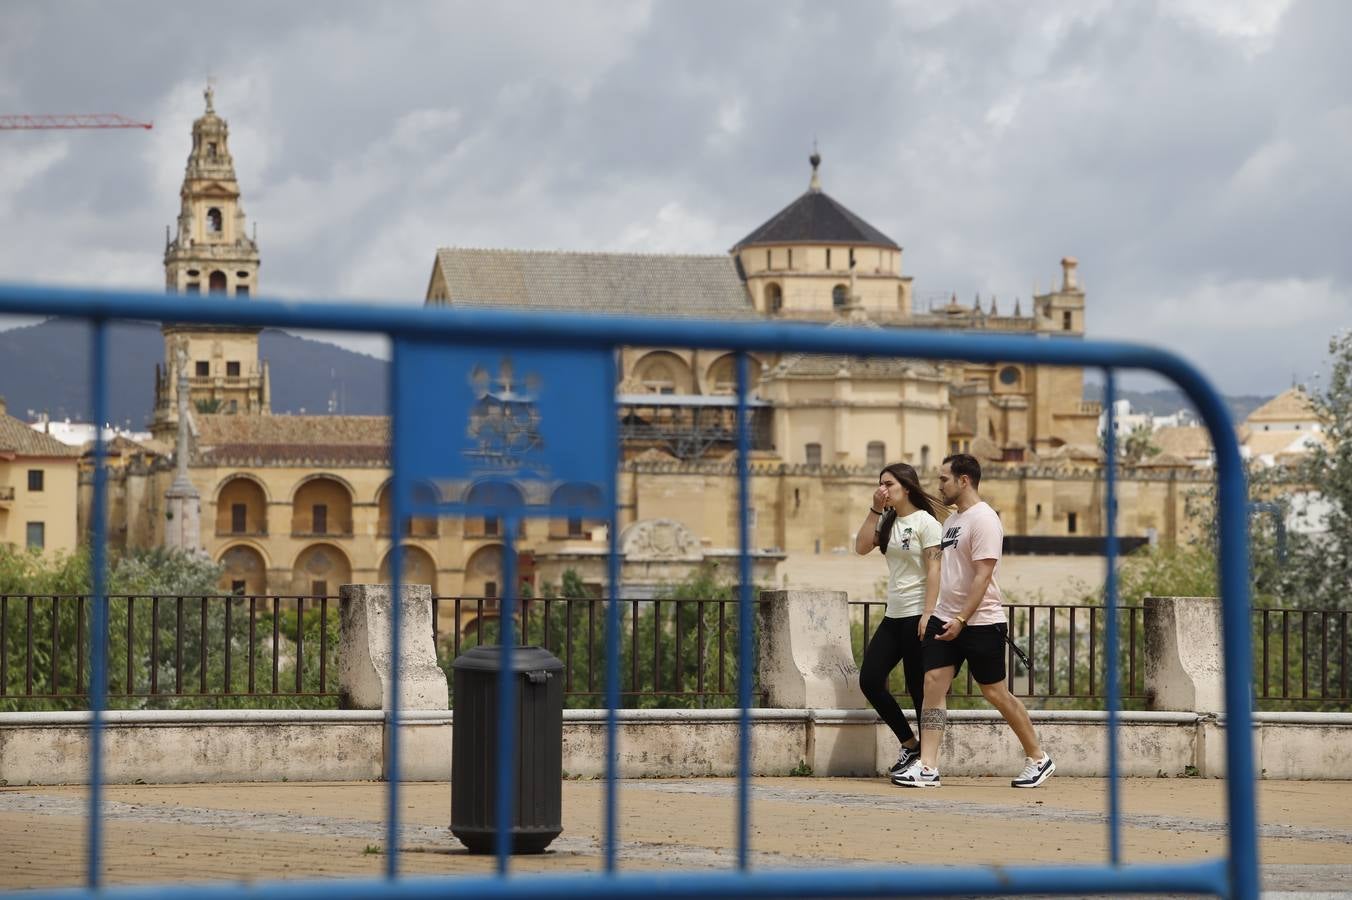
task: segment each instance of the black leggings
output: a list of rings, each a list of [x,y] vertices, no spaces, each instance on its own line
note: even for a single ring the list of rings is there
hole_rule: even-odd
[[[902,662],[907,690],[911,697],[917,717],[922,709],[924,692],[924,674],[921,642],[917,634],[920,615],[898,618],[884,617],[866,647],[859,677],[859,684],[866,698],[903,744],[916,736],[887,686],[888,677],[899,661]]]

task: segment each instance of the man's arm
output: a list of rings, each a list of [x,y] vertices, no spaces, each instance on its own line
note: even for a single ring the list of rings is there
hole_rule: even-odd
[[[941,569],[940,561],[941,553],[939,545],[923,549],[923,555],[926,572],[925,602],[923,612],[917,626],[917,634],[923,641],[928,622],[936,607],[940,585]]]

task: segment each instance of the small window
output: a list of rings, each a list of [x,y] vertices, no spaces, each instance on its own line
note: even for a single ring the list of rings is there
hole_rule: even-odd
[[[26,526],[26,545],[28,549],[34,549],[41,550],[45,548],[45,524],[42,522],[28,522]]]
[[[328,594],[327,580],[312,580],[311,589],[312,596],[319,597],[326,597]]]
[[[241,580],[231,580],[231,594],[238,596],[243,596],[247,590],[247,585],[245,581]]]
[[[833,288],[832,295],[833,306],[837,308],[844,307],[848,301],[848,290],[846,286],[842,284],[838,284]]]
[[[200,284],[197,282],[190,282],[185,285],[185,293],[191,295],[200,295]]]
[[[1073,534],[1077,533],[1077,514],[1073,512],[1069,512],[1067,515],[1067,529],[1068,533]]]
[[[881,469],[885,464],[885,444],[882,442],[874,441],[867,444],[867,464],[870,469]]]
[[[241,364],[237,361],[228,361],[226,364],[227,372],[227,376],[232,377],[239,377],[241,373]]]
[[[250,294],[250,289],[248,285],[241,284],[237,284],[235,290],[235,296],[240,297],[248,297]]]
[[[225,293],[227,289],[227,275],[223,272],[218,270],[210,273],[209,280],[208,289],[210,293]]]
[[[806,462],[807,466],[821,466],[822,449],[820,443],[808,443],[805,448]]]
[[[1035,507],[1035,517],[1040,518],[1042,514],[1042,504],[1038,503]]]
[[[239,502],[231,505],[231,531],[235,534],[242,534],[246,532],[247,511],[247,505]]]
[[[831,248],[827,247],[825,251],[826,257],[826,269],[831,269]]]
[[[849,265],[852,269],[856,264],[855,253],[855,249],[850,247],[849,252]]]
[[[999,377],[1000,382],[1007,386],[1012,386],[1017,385],[1020,379],[1020,374],[1018,369],[1013,366],[1006,366],[1000,370]]]
[[[44,491],[44,470],[38,469],[32,469],[27,471],[28,490],[31,492],[40,492]]]
[[[327,534],[327,508],[326,504],[314,504],[312,508],[312,533],[317,534]]]
[[[496,518],[485,518],[483,522],[483,534],[486,536],[497,536],[500,532],[500,521]]]
[[[209,370],[209,361],[197,361],[195,364],[195,374],[199,377],[208,377],[210,373]]]
[[[231,399],[229,403],[227,410],[228,414],[236,414],[238,411],[238,401],[235,399]]]
[[[772,268],[772,250],[768,249],[766,251],[766,269],[768,270]]]
[[[569,517],[567,521],[567,535],[570,537],[579,537],[583,536],[583,522],[581,518],[573,517]]]
[[[783,308],[783,296],[782,289],[779,284],[772,282],[766,286],[765,292],[766,298],[766,307],[769,313],[779,313]]]
[[[930,464],[930,449],[928,445],[923,445],[921,448],[921,454],[920,467],[921,471],[928,471]]]
[[[490,599],[494,599],[498,597],[498,584],[494,581],[486,581],[484,587],[483,596]]]
[[[207,144],[207,156],[211,159],[215,159],[217,155],[217,145],[214,141]]]
[[[1073,324],[1073,317],[1071,311],[1063,311],[1063,330],[1072,330]]]
[[[793,250],[790,246],[787,251],[788,266],[789,270],[793,268]]]
[[[207,232],[210,234],[219,234],[222,230],[222,224],[223,218],[220,209],[216,208],[210,208],[207,213],[206,221],[207,225]]]

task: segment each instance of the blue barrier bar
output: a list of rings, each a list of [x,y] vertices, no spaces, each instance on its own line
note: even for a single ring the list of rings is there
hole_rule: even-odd
[[[106,390],[98,383],[107,355],[102,327],[108,319],[140,319],[209,324],[239,321],[253,326],[371,332],[445,343],[612,349],[621,346],[685,346],[738,351],[738,421],[740,521],[739,654],[738,871],[716,873],[614,874],[615,729],[618,629],[608,629],[608,704],[606,877],[457,878],[452,889],[457,895],[491,897],[548,896],[563,892],[610,896],[854,896],[989,893],[1186,892],[1253,898],[1258,893],[1258,855],[1253,777],[1246,488],[1235,431],[1223,402],[1205,378],[1184,359],[1159,349],[1124,343],[876,329],[832,329],[793,323],[725,323],[475,310],[353,306],[196,298],[190,304],[159,294],[0,285],[0,313],[61,315],[95,319],[95,416],[106,419]],[[1113,368],[1142,368],[1171,378],[1193,402],[1211,434],[1217,464],[1223,654],[1225,662],[1227,802],[1230,825],[1227,860],[1175,866],[925,868],[747,873],[750,684],[753,678],[747,410],[747,352],[756,350],[1105,367],[1111,393]],[[98,884],[100,710],[106,690],[107,611],[103,595],[104,490],[101,454],[96,458],[93,533],[95,546],[91,764],[90,886]],[[309,882],[261,886],[222,885],[194,888],[192,893],[262,897],[442,896],[449,888],[447,880],[404,879],[383,881]],[[502,615],[503,675],[511,671],[515,571],[506,557],[507,586]],[[388,878],[396,876],[398,754],[390,761]],[[506,763],[500,773],[498,836],[499,871],[505,873],[504,836],[510,818],[501,812],[515,780]],[[99,892],[152,897],[186,892],[178,885]],[[396,490],[394,557],[396,592],[402,569],[397,530],[404,508]],[[388,719],[392,749],[398,746],[397,670]],[[510,720],[513,692],[500,690],[500,727]],[[392,618],[392,647],[398,660],[398,602]],[[612,528],[612,585],[618,584],[615,536]],[[514,756],[510,731],[500,747],[505,760]],[[90,896],[87,889],[26,896]],[[1116,786],[1116,753],[1112,754],[1109,782]],[[1115,664],[1116,640],[1110,640],[1110,655]]]
[[[1033,893],[1078,896],[1107,893],[1150,893],[1227,895],[1227,872],[1223,859],[1176,865],[1136,865],[1117,868],[1104,866],[947,868],[937,867],[890,867],[750,872],[628,872],[605,876],[581,874],[501,877],[470,876],[453,879],[418,877],[389,882],[366,879],[275,882],[246,885],[209,884],[111,888],[98,894],[111,900],[176,900],[188,893],[196,900],[361,900],[375,896],[408,900],[479,900],[574,897],[703,900],[712,897],[759,898],[861,898],[950,895],[1007,895]],[[22,900],[72,900],[88,896],[83,890],[25,891]]]
[[[98,888],[101,882],[102,825],[101,808],[102,782],[103,714],[107,701],[108,603],[106,585],[106,562],[107,476],[103,425],[108,419],[107,380],[104,376],[107,365],[107,320],[99,318],[93,321],[90,375],[95,430],[94,447],[94,490],[92,502],[91,597],[92,602],[90,698],[91,716],[89,760],[90,764],[87,881],[90,888]]]
[[[1108,368],[1105,372],[1104,397],[1105,411],[1105,540],[1106,548],[1105,599],[1107,620],[1105,637],[1107,646],[1106,661],[1108,720],[1108,771],[1109,855],[1110,863],[1115,866],[1121,863],[1120,806],[1118,725],[1120,700],[1119,677],[1119,646],[1117,579],[1116,567],[1118,555],[1116,485],[1116,426],[1115,409],[1116,389],[1115,372]]]
[[[389,698],[385,714],[386,829],[385,866],[386,878],[393,882],[398,876],[400,833],[400,776],[399,708],[400,704],[399,671],[401,663],[400,602],[402,596],[404,519],[409,500],[407,488],[396,474],[391,485],[391,544],[390,559],[392,590],[390,620],[391,670],[387,676],[390,682]],[[390,431],[390,456],[395,474],[406,470],[406,445],[392,419]],[[398,366],[391,365],[388,386],[389,408],[393,411],[402,386]]]
[[[752,635],[752,572],[750,558],[751,539],[749,521],[749,511],[751,504],[749,472],[750,430],[747,396],[749,385],[748,356],[744,351],[737,354],[737,436],[739,509],[738,524],[739,533],[738,660],[738,703],[740,708],[738,738],[737,826],[737,867],[744,872],[748,866],[750,827],[749,773],[751,741],[750,707],[752,682],[754,677]]]
[[[497,680],[498,698],[498,734],[495,799],[495,847],[497,872],[502,876],[508,874],[512,841],[513,799],[516,777],[516,698],[517,680],[513,671],[516,638],[514,617],[516,592],[516,556],[515,543],[519,520],[515,514],[507,514],[502,520],[505,533],[502,556],[503,591],[499,602],[499,623],[500,667]]]
[[[608,564],[610,596],[607,612],[605,672],[607,710],[605,752],[605,785],[603,827],[603,871],[610,875],[617,871],[618,813],[618,710],[620,702],[620,647],[622,576],[620,563],[618,487],[612,480],[608,530],[609,556]],[[607,463],[612,479],[616,479],[620,464],[618,442],[612,442],[607,451]],[[613,397],[616,390],[618,375],[612,367],[608,372],[607,388]]]

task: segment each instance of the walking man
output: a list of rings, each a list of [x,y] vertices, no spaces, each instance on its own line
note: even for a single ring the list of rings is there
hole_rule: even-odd
[[[1024,704],[1010,692],[1006,683],[1005,647],[1008,625],[1002,597],[995,578],[1002,552],[1003,528],[997,513],[978,495],[981,473],[979,461],[966,453],[945,457],[940,468],[939,493],[943,501],[957,509],[942,525],[940,589],[934,609],[926,609],[921,624],[923,628],[924,701],[921,716],[921,756],[910,767],[892,776],[893,783],[905,787],[939,787],[938,755],[947,721],[946,694],[965,660],[986,699],[998,710],[1021,742],[1026,758],[1024,769],[1011,783],[1014,788],[1036,788],[1056,771],[1052,758],[1043,752]]]

